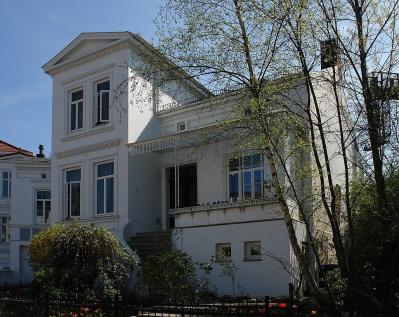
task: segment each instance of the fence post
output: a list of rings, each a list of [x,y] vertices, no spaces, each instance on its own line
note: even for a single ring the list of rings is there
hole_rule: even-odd
[[[114,299],[114,317],[119,317],[119,298],[118,294],[115,294]]]
[[[293,316],[293,298],[294,288],[293,283],[289,283],[289,292],[288,307],[288,316],[291,317]]]
[[[45,291],[45,304],[44,302],[45,310],[45,317],[49,317],[49,296],[47,291]]]
[[[269,317],[270,312],[269,309],[269,303],[270,301],[269,296],[265,296],[264,300],[265,304],[264,315],[265,317]]]

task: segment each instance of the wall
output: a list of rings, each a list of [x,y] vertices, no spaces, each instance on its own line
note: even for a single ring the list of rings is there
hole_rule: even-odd
[[[230,242],[232,250],[232,261],[238,268],[236,275],[236,295],[245,294],[249,294],[254,297],[273,296],[287,295],[290,278],[288,272],[284,269],[279,261],[289,264],[290,258],[289,243],[285,227],[283,221],[275,220],[277,221],[270,221],[218,226],[209,226],[193,228],[179,229],[175,230],[175,246],[192,256],[193,260],[208,263],[215,254],[215,244]],[[229,279],[221,275],[221,270],[220,265],[215,263],[210,278],[210,283],[211,289],[215,290],[219,294],[232,295],[232,284]],[[262,261],[244,261],[244,241],[261,241],[262,253]]]

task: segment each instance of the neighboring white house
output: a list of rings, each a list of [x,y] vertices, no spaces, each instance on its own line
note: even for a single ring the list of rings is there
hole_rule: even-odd
[[[51,210],[50,161],[44,157],[42,153],[35,157],[33,153],[19,148],[0,140],[0,218],[1,222],[0,235],[0,284],[7,282],[8,283],[31,282],[32,276],[27,249],[28,243],[32,236],[37,233],[49,224],[49,217]]]
[[[291,268],[295,263],[282,215],[270,184],[270,171],[262,152],[244,152],[237,156],[238,150],[231,140],[221,138],[207,145],[206,150],[194,151],[202,131],[220,122],[229,114],[236,99],[233,95],[214,96],[197,81],[184,79],[176,72],[176,81],[155,85],[141,76],[136,65],[145,65],[146,61],[159,57],[159,53],[138,35],[127,32],[109,33],[82,33],[44,66],[43,70],[52,77],[53,85],[51,183],[52,203],[51,224],[66,221],[89,222],[105,227],[117,235],[123,243],[129,244],[140,253],[140,247],[161,236],[160,232],[171,232],[174,245],[190,254],[195,261],[208,262],[217,255],[231,260],[236,267],[236,291],[257,296],[287,294]],[[211,276],[211,286],[221,294],[232,294],[232,284],[221,272],[220,265],[216,264]],[[307,241],[302,222],[294,216],[299,242]],[[306,99],[304,88],[302,98]]]

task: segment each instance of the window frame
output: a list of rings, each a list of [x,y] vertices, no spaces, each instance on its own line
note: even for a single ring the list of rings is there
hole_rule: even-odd
[[[0,218],[1,234],[0,239],[0,243],[2,242],[6,242],[10,241],[10,225],[11,217],[8,215],[1,215]],[[3,239],[3,232],[5,232],[5,239]],[[4,224],[3,220],[6,219],[6,221]],[[3,226],[6,229],[4,230],[3,231]]]
[[[104,125],[110,123],[111,119],[111,79],[110,77],[106,77],[99,80],[96,80],[93,84],[94,117],[94,126]],[[103,105],[102,101],[103,97],[103,93],[108,93],[108,119],[106,120],[102,118],[103,111],[102,110]],[[108,81],[109,83],[109,89],[107,90],[103,90],[97,91],[97,86],[106,82]],[[97,98],[100,97],[100,99]],[[100,102],[100,104],[97,103]]]
[[[254,241],[245,241],[244,244],[244,261],[262,261],[262,245],[260,240],[256,240]],[[255,245],[253,244],[259,244],[259,255],[252,255],[250,251],[251,251],[251,245]]]
[[[232,249],[231,242],[223,242],[221,243],[216,243],[215,246],[215,256],[216,262],[231,261],[232,261]],[[220,251],[222,251],[222,248],[228,246],[230,249],[230,256],[226,256],[225,254],[221,254]]]
[[[266,195],[265,187],[268,182],[266,178],[266,164],[265,155],[260,152],[249,152],[251,153],[246,153],[237,157],[232,156],[227,158],[227,200],[232,202],[237,201],[244,201],[264,198]],[[230,187],[231,183],[230,176],[234,176],[232,175],[237,175],[238,181],[238,196],[234,199],[231,195]],[[259,166],[252,166],[248,168],[245,167],[245,157],[251,157],[251,161],[255,155],[261,155],[261,161]],[[250,179],[251,197],[245,197],[245,191],[244,174],[250,173]],[[255,174],[257,171],[261,171],[261,181],[260,196],[256,197]],[[238,169],[234,170],[230,170],[230,160],[238,159]]]
[[[47,188],[41,189],[43,188],[39,188],[35,190],[35,195],[34,214],[34,223],[36,224],[40,224],[44,225],[49,224],[49,220],[51,212],[52,207],[51,206],[51,189],[45,189]],[[38,212],[37,203],[38,201],[42,202],[43,210],[43,216],[40,217],[45,219],[42,221],[44,222],[39,222],[38,219]],[[48,192],[50,193],[50,197],[49,199],[43,198],[45,199],[39,199],[38,196],[38,192]],[[45,216],[46,210],[46,202],[50,202],[50,210],[48,214],[47,221],[46,223],[46,214]]]
[[[78,166],[76,167],[69,168],[64,170],[63,173],[64,197],[63,202],[65,219],[78,219],[81,217],[82,197],[81,193],[82,185],[82,167]],[[68,195],[69,193],[71,198],[72,197],[72,186],[74,184],[79,184],[79,215],[72,215],[72,199],[70,199],[69,203],[68,202]],[[72,171],[76,171],[77,170],[81,171],[80,172],[80,180],[78,181],[73,181],[67,182],[67,173]],[[68,189],[68,185],[71,185],[69,188],[69,192]],[[68,204],[69,204],[69,211],[68,208]]]
[[[96,217],[100,217],[106,215],[114,214],[115,213],[116,201],[116,165],[114,160],[110,160],[106,161],[96,162],[94,165],[95,172],[94,183],[94,199],[95,215]],[[113,180],[113,202],[112,211],[107,211],[107,203],[106,199],[107,195],[107,189],[106,180],[112,178]],[[99,180],[103,180],[103,196],[104,194],[103,200],[104,208],[102,213],[99,213],[97,208],[98,206],[98,194],[97,181]],[[102,176],[98,176],[98,167],[101,165],[108,164],[110,163],[114,164],[113,165],[113,174],[111,175]]]
[[[83,86],[68,90],[68,123],[68,129],[67,129],[69,133],[73,133],[78,132],[84,130],[85,124],[85,90]],[[72,101],[72,94],[79,91],[82,91],[82,99],[77,99],[79,100]],[[79,103],[82,103],[82,127],[78,128],[79,116]],[[72,129],[72,106],[75,105],[75,129]]]
[[[12,182],[12,172],[9,170],[1,170],[0,173],[1,180],[0,187],[1,191],[0,194],[0,198],[3,199],[9,199],[11,198]],[[7,196],[5,196],[3,195],[4,191],[4,185],[5,181],[7,184]],[[9,176],[6,178],[4,178],[4,174],[6,174]]]

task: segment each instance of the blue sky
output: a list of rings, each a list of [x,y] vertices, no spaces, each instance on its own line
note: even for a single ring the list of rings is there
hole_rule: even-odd
[[[49,156],[51,148],[51,78],[42,72],[41,67],[72,40],[82,32],[107,31],[131,31],[139,34],[149,41],[153,40],[155,36],[155,27],[152,21],[155,18],[162,0],[70,0],[66,1],[56,0],[0,0],[0,39],[1,43],[0,54],[0,139],[26,149],[36,152],[38,144],[44,144]]]

